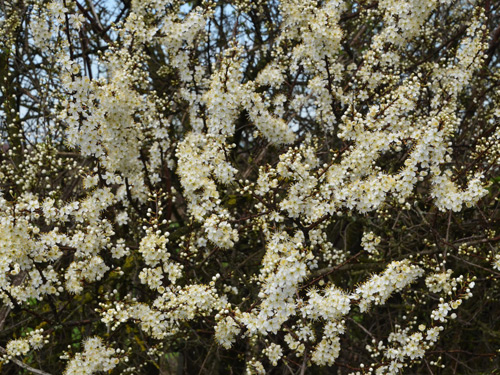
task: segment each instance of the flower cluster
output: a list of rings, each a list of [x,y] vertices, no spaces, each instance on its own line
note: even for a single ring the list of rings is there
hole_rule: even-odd
[[[13,357],[18,356],[22,356],[27,355],[29,351],[34,350],[40,349],[45,343],[46,345],[48,341],[43,334],[43,329],[36,329],[38,330],[33,330],[28,333],[26,338],[14,339],[9,341],[6,346],[6,352],[8,356]]]
[[[388,265],[387,269],[380,275],[375,275],[369,280],[355,290],[354,298],[359,298],[359,307],[361,312],[367,311],[372,303],[379,305],[384,304],[386,300],[390,297],[392,293],[402,290],[403,288],[412,283],[419,277],[423,275],[424,270],[414,265],[410,264],[408,260],[403,261],[395,261]]]
[[[49,371],[61,371],[54,352],[68,346],[66,375],[106,372],[145,373],[154,365],[162,372],[200,372],[226,368],[262,375],[273,365],[297,373],[307,373],[307,366],[336,366],[366,374],[395,374],[407,369],[421,371],[428,356],[434,359],[442,330],[455,328],[449,321],[469,312],[463,301],[470,298],[476,272],[483,292],[474,295],[484,303],[497,303],[496,287],[500,269],[497,234],[500,139],[499,49],[498,12],[492,2],[437,0],[382,0],[371,2],[340,0],[245,0],[225,1],[144,0],[118,1],[30,0],[28,4],[0,3],[0,97],[0,331],[5,344],[3,363],[32,371],[31,350],[42,349]],[[468,331],[456,336],[466,348],[445,360],[459,368],[472,340]],[[118,337],[130,347],[130,354],[114,348]],[[471,324],[485,314],[463,316]],[[50,333],[55,345],[41,347]],[[491,345],[499,342],[494,332]]]
[[[84,344],[82,353],[77,353],[69,362],[64,373],[66,375],[90,375],[98,372],[109,371],[113,369],[120,361],[119,355],[121,351],[119,349],[115,349],[104,346],[102,339],[98,337],[91,337],[86,340]]]

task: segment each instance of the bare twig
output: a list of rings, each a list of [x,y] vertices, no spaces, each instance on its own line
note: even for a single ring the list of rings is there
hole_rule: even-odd
[[[10,358],[9,360],[17,365],[22,368],[31,372],[35,374],[42,375],[52,375],[42,370],[36,369],[15,358]],[[7,355],[7,351],[2,347],[0,347],[0,352]]]

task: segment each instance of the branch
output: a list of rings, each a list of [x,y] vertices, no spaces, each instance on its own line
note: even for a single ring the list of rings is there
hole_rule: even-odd
[[[52,375],[42,370],[36,369],[15,358],[10,358],[9,360],[22,368],[23,368],[35,374],[42,375]],[[4,354],[7,354],[7,351],[2,347],[0,347],[0,352]]]

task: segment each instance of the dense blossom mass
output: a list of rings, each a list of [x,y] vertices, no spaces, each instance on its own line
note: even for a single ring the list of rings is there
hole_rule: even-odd
[[[9,0],[0,2],[0,367],[5,374],[306,374],[487,373],[499,367],[500,189],[500,2],[485,0],[231,0]]]

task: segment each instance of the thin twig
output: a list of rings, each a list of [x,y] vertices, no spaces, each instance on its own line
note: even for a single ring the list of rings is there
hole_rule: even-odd
[[[42,375],[52,375],[42,370],[36,369],[15,358],[10,358],[9,360],[14,363],[20,367],[25,369],[35,374]],[[0,352],[4,354],[7,354],[7,350],[2,347],[0,347]]]

